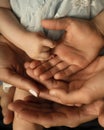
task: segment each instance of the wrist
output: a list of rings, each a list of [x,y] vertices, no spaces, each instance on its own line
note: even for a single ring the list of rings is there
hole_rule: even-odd
[[[18,43],[19,48],[23,50],[24,51],[25,51],[27,43],[28,43],[28,36],[29,34],[27,30],[23,31],[22,30],[19,38],[18,41],[17,45]]]

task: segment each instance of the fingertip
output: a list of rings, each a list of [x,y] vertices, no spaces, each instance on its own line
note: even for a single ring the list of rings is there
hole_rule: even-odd
[[[8,113],[10,114],[6,116],[3,118],[3,123],[7,125],[11,123],[12,123],[13,119],[13,111],[12,113]]]
[[[25,62],[24,65],[25,69],[27,69],[29,67],[30,63],[29,62]]]
[[[56,47],[56,44],[55,43],[51,43],[50,46],[51,50],[52,49]]]
[[[43,43],[43,45],[48,47],[52,49],[53,48],[56,46],[54,42],[49,40],[50,39],[46,39]]]
[[[98,121],[101,126],[104,127],[104,116],[99,116]]]
[[[14,107],[13,103],[11,103],[8,105],[8,109],[11,111],[14,111]]]
[[[3,118],[3,122],[6,126],[7,125],[11,123],[11,121],[8,122],[8,119],[5,117]]]

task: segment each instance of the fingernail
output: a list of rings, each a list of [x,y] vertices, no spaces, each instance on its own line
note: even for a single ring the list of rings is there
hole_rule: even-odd
[[[3,82],[3,89],[5,93],[8,93],[11,87],[13,87],[13,85]]]
[[[29,90],[29,91],[33,96],[38,97],[38,94],[33,90]]]

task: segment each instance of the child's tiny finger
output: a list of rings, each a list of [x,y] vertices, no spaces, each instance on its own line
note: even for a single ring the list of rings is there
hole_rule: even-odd
[[[47,39],[46,39],[44,40],[43,41],[43,45],[51,48],[54,48],[56,44],[54,44],[56,43]]]
[[[38,58],[40,60],[48,60],[50,57],[50,52],[43,52],[43,54],[42,52]]]

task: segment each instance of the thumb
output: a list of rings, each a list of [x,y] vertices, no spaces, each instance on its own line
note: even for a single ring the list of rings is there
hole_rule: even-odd
[[[27,79],[29,78],[24,77],[21,75],[11,70],[5,69],[1,69],[0,72],[2,75],[0,75],[0,80],[13,85],[13,86],[17,86],[15,87],[28,91],[32,94],[37,97],[39,93],[38,87],[36,83],[31,80]]]
[[[53,30],[67,30],[67,28],[71,23],[72,20],[69,18],[63,18],[61,19],[54,19],[42,20],[42,26],[45,28]]]
[[[71,103],[68,96],[68,92],[67,91],[63,89],[58,89],[60,88],[56,89],[58,88],[54,89],[52,89],[49,91],[49,95],[53,96],[51,97],[56,97],[58,100],[57,101],[62,104],[70,106],[72,103],[73,105],[73,102]]]

